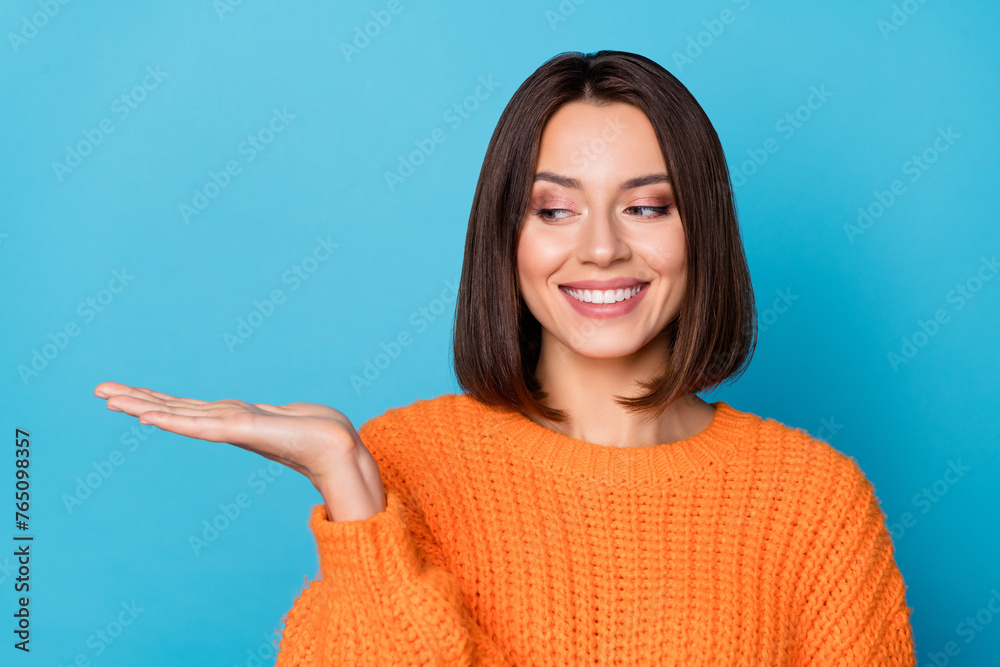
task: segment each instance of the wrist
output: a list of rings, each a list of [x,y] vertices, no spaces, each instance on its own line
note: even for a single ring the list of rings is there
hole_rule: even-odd
[[[363,521],[385,511],[387,506],[387,498],[380,484],[378,489],[363,488],[352,493],[345,493],[345,488],[329,483],[321,482],[315,485],[321,496],[326,509],[328,520],[332,522],[349,521]]]

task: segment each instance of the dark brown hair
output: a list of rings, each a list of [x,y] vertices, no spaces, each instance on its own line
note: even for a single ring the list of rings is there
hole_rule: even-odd
[[[548,60],[523,82],[504,109],[488,145],[471,208],[456,310],[453,345],[455,372],[461,389],[479,401],[560,422],[566,414],[539,402],[546,397],[535,376],[541,346],[541,326],[524,303],[517,286],[516,251],[521,228],[528,207],[542,131],[549,118],[562,104],[577,101],[600,105],[622,101],[644,111],[656,133],[671,180],[686,239],[688,280],[679,315],[664,329],[671,351],[666,374],[640,383],[648,393],[638,397],[615,397],[627,409],[658,415],[678,397],[714,387],[743,373],[755,348],[757,323],[753,291],[741,239],[730,178],[721,143],[707,115],[686,87],[657,63],[638,54],[606,50],[588,54],[564,52]]]

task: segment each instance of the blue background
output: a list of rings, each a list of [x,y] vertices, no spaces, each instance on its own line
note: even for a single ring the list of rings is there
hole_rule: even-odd
[[[989,2],[799,2],[785,1],[436,3],[400,1],[401,10],[354,54],[343,50],[388,3],[125,3],[10,0],[1,9],[0,272],[2,279],[2,428],[7,440],[18,426],[32,433],[32,653],[12,649],[13,559],[0,556],[1,663],[69,665],[81,654],[95,665],[270,665],[268,642],[303,585],[317,574],[315,543],[305,521],[319,494],[298,472],[269,475],[266,460],[242,449],[157,431],[129,433],[138,420],[108,411],[91,390],[108,379],[187,397],[274,403],[305,401],[334,405],[359,424],[391,407],[457,390],[449,352],[453,307],[449,282],[457,284],[471,199],[489,137],[506,102],[529,73],[560,51],[618,49],[641,53],[661,63],[687,85],[713,120],[730,162],[763,331],[751,367],[739,381],[704,397],[806,429],[857,460],[872,482],[893,530],[922,664],[986,665],[1000,650],[1000,619],[987,609],[1000,603],[997,329],[1000,324],[1000,281],[983,262],[1000,252],[995,209],[1000,8]],[[197,554],[188,541],[242,492],[251,504]],[[439,127],[446,139],[392,188],[385,177]],[[224,340],[277,288],[284,300],[238,345]],[[367,386],[351,383],[402,332],[413,339]],[[476,91],[481,77],[497,85],[458,125],[444,114]],[[103,123],[114,128],[69,170],[54,167]],[[95,638],[133,602],[135,619],[108,645]],[[12,515],[14,452],[7,450],[1,497]],[[243,143],[273,122],[283,127],[256,153]],[[196,190],[214,195],[186,220],[179,207],[196,202]],[[210,185],[232,160],[239,170],[222,189]],[[897,179],[902,193],[880,211],[877,205]],[[319,238],[337,247],[312,264]],[[853,230],[861,208],[873,211],[870,225]],[[979,613],[980,631],[963,631],[959,624]],[[306,280],[291,280],[295,265],[313,269]],[[113,271],[132,276],[123,289]],[[910,161],[926,152],[925,170]],[[99,313],[86,299],[105,299]]]

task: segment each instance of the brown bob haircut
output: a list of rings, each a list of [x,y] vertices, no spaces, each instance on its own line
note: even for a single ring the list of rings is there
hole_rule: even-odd
[[[742,243],[728,168],[721,143],[706,113],[683,84],[660,65],[643,56],[627,52],[603,50],[593,53],[566,52],[549,59],[523,82],[502,112],[487,148],[471,208],[456,310],[453,345],[455,372],[461,389],[484,404],[504,407],[557,422],[565,421],[566,413],[540,403],[547,396],[534,376],[541,348],[541,327],[524,302],[518,287],[516,261],[518,240],[528,208],[542,132],[547,120],[564,104],[577,101],[598,105],[624,102],[643,110],[654,129],[667,166],[686,239],[688,281],[679,314],[660,334],[668,337],[671,352],[663,376],[637,380],[647,393],[636,397],[614,397],[625,408],[657,417],[675,400],[690,392],[709,390],[744,373],[756,344],[757,323],[753,290]]]

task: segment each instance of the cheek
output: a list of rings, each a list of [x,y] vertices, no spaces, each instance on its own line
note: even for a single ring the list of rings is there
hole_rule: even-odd
[[[686,273],[687,265],[685,248],[670,247],[662,256],[662,260],[661,269],[664,274],[677,276],[679,278],[683,278]]]
[[[526,225],[522,232],[518,243],[517,256],[518,276],[522,289],[544,289],[543,283],[564,263],[564,253],[559,242],[550,235]]]
[[[687,258],[685,240],[683,230],[679,225],[675,228],[667,229],[664,233],[648,240],[642,244],[642,252],[650,267],[657,273],[666,278],[672,277],[682,280],[686,274],[687,268]]]
[[[516,256],[517,260],[517,290],[528,309],[537,320],[544,321],[544,310],[541,299],[541,294],[544,289],[547,275],[545,270],[544,253],[540,251],[541,247],[534,235],[525,230],[519,239]]]
[[[533,263],[532,250],[530,246],[530,240],[522,233],[518,243],[516,258],[517,266],[517,276],[519,289],[523,292],[525,286],[533,272]]]

